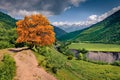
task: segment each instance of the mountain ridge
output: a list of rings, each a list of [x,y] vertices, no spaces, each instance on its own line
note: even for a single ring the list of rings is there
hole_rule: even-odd
[[[111,43],[120,43],[120,39],[119,41],[120,37],[120,10],[116,12],[102,21],[95,24],[85,29],[73,32],[71,32],[75,34],[72,34],[75,36],[71,37],[73,38],[69,37],[69,39],[68,39],[65,38],[65,40],[63,35],[60,39],[59,37],[59,41],[61,38],[61,41],[71,40],[74,41],[81,41],[96,42]],[[69,33],[65,35],[70,36],[70,34],[72,33]],[[77,33],[79,34],[76,34]]]

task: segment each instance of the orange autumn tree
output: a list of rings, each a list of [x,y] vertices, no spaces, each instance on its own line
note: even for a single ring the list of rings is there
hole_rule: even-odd
[[[32,45],[36,45],[45,46],[53,44],[55,41],[55,32],[54,34],[53,26],[50,25],[50,23],[47,18],[40,14],[35,14],[37,15],[25,16],[26,17],[22,20],[18,20],[20,21],[16,22],[17,27],[17,31],[18,37],[16,41],[18,43],[20,43],[24,42],[28,43]]]

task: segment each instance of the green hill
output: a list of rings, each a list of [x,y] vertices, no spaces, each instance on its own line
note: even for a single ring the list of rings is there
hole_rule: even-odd
[[[66,34],[68,32],[66,32],[58,27],[52,25],[54,28],[54,30],[56,34],[56,38],[62,37],[61,36]]]
[[[91,26],[91,27],[85,29],[81,31],[82,30],[73,32],[72,33],[66,34],[69,38],[67,39],[66,38],[64,39],[64,36],[61,37],[62,40],[70,40],[81,41],[97,42],[112,43],[120,43],[120,10],[116,12],[107,18],[100,22]],[[70,38],[69,36],[73,33],[73,37],[71,36]]]
[[[58,40],[63,41],[70,40],[74,40],[77,36],[79,34],[84,30],[85,30],[84,28],[83,30],[73,31],[75,32],[66,33],[66,34],[61,36],[61,37],[58,38]]]
[[[16,20],[8,15],[1,12],[0,13],[0,49],[3,48],[15,47],[14,46],[15,41],[17,34],[16,36],[15,26],[16,28],[15,24]]]
[[[1,12],[0,13],[0,28],[9,29],[16,27],[15,26],[15,24],[16,20],[8,15]]]

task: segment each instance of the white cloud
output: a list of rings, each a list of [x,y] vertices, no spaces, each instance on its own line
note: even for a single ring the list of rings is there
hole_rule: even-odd
[[[67,30],[65,31],[69,32],[81,29],[88,27],[94,24],[103,20],[117,11],[120,10],[120,6],[116,7],[109,11],[99,16],[94,14],[95,15],[90,15],[87,19],[86,21],[70,22],[65,21],[67,22],[53,22],[52,24],[61,28],[64,30]]]
[[[97,15],[92,15],[87,18],[90,20],[97,20],[98,15],[97,17]]]
[[[71,4],[72,4],[77,7],[78,7],[80,2],[85,2],[87,0],[70,0]]]

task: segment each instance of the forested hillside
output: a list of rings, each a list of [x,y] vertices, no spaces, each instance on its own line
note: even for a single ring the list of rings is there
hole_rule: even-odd
[[[5,48],[14,47],[15,45],[15,40],[17,36],[16,33],[15,26],[16,28],[15,24],[16,20],[8,15],[1,12],[0,13],[0,48]]]
[[[92,25],[92,26],[81,31],[80,29],[80,31],[76,31],[71,33],[69,33],[64,36],[61,37],[60,40],[67,40],[82,41],[97,42],[112,43],[120,43],[120,10],[110,16],[104,20],[96,24]],[[70,38],[65,38],[66,35]],[[70,35],[72,34],[73,36],[71,37]]]

